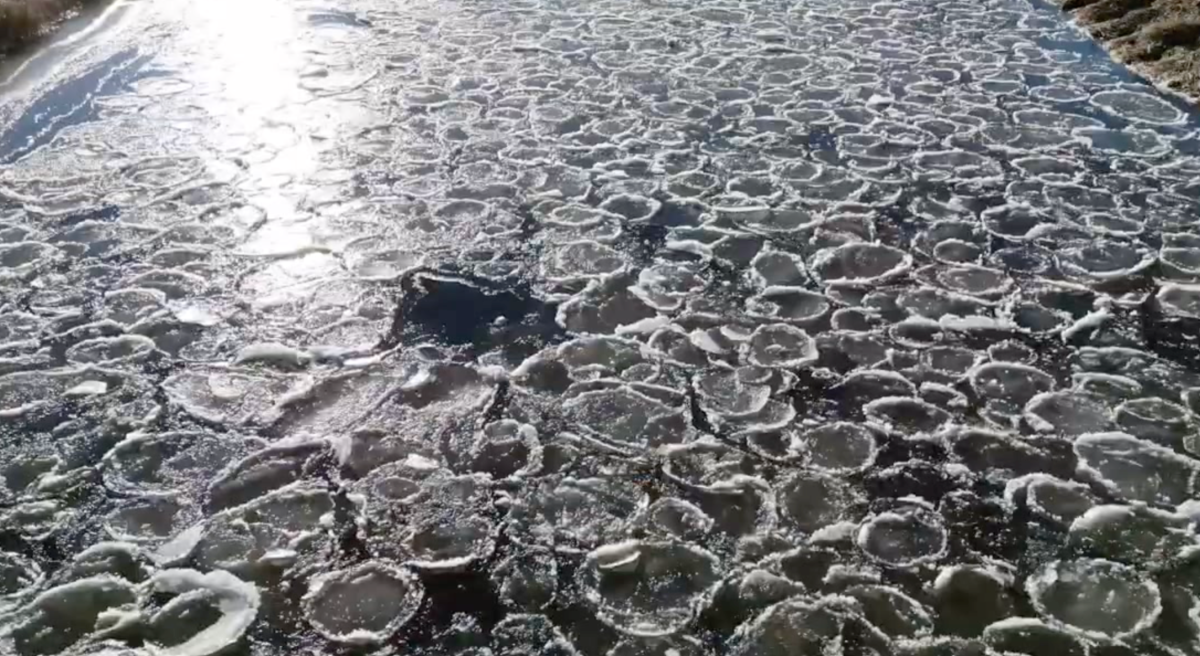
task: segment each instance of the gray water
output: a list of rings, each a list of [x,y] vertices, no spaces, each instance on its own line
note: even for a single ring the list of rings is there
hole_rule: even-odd
[[[0,87],[0,654],[34,655],[575,654],[610,656],[940,654],[1200,654],[1200,550],[1196,532],[1200,462],[1200,113],[1114,65],[1050,6],[1024,0],[459,2],[124,1],[90,36],[52,45]]]

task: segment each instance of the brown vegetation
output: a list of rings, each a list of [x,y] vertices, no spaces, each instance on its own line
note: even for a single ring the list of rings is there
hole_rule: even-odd
[[[30,42],[53,28],[71,11],[88,2],[88,0],[0,0],[0,54],[4,54]]]
[[[1200,99],[1200,0],[1065,0],[1062,5],[1064,10],[1071,12],[1079,23],[1087,28],[1096,39],[1106,44],[1116,59],[1129,65],[1140,73],[1170,88]]]

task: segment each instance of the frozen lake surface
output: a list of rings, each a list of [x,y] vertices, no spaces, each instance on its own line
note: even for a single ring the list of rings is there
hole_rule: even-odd
[[[661,656],[889,655],[1174,656],[1200,653],[1200,176],[1200,114],[1119,69],[1048,5],[1024,0],[587,1],[133,0],[0,78],[0,380],[0,654],[73,656],[399,654]]]

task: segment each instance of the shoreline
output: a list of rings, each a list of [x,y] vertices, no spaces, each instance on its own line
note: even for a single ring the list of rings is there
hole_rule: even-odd
[[[54,31],[77,11],[90,4],[96,4],[99,0],[0,0],[0,57],[11,55]]]
[[[1193,103],[1200,103],[1200,0],[1058,0],[1060,7],[1083,29],[1107,50],[1114,59],[1155,84],[1186,97]]]

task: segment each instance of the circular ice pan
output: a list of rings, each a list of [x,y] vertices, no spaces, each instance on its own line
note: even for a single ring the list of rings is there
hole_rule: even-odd
[[[559,574],[558,559],[553,552],[518,547],[508,556],[497,562],[493,567],[490,574],[490,580],[502,603],[511,610],[538,611],[548,607],[557,599]]]
[[[1182,452],[1189,446],[1195,448],[1193,441],[1198,429],[1196,419],[1184,406],[1156,397],[1145,397],[1126,401],[1116,408],[1116,423],[1123,430],[1135,436]]]
[[[948,549],[949,536],[941,515],[925,504],[916,502],[908,503],[901,502],[895,509],[875,514],[866,519],[859,528],[857,538],[858,547],[872,559],[891,566],[904,567],[935,561],[943,557]]]
[[[866,500],[852,483],[833,476],[800,471],[774,482],[774,489],[781,527],[810,534],[830,525],[853,518],[852,509]]]
[[[37,591],[45,580],[45,576],[37,562],[19,554],[6,551],[0,551],[0,612],[6,611]]]
[[[1061,524],[1068,523],[1089,511],[1099,500],[1087,484],[1064,480],[1048,474],[1035,473],[1008,480],[1005,490],[1005,499],[1010,503],[1022,503],[1036,514],[1042,517]]]
[[[265,445],[261,440],[236,435],[199,432],[171,432],[158,434],[134,433],[117,444],[103,457],[103,479],[109,488],[121,493],[158,494],[196,493],[205,488],[213,478],[231,462],[239,460]]]
[[[819,355],[814,341],[804,330],[785,324],[768,324],[757,328],[744,347],[746,360],[751,364],[764,367],[776,367],[792,369],[808,366],[816,361]]]
[[[335,500],[328,490],[305,483],[297,483],[270,493],[241,506],[217,514],[181,534],[160,549],[160,553],[171,554],[170,561],[189,561],[199,567],[251,573],[264,566],[287,569],[296,565],[322,561],[329,555],[334,543],[332,532]]]
[[[795,656],[799,654],[816,654],[839,653],[845,641],[852,640],[866,650],[888,654],[892,645],[886,636],[862,617],[859,604],[854,599],[843,596],[829,596],[821,598],[802,596],[779,602],[769,607],[755,618],[739,627],[733,637],[730,652],[734,656]]]
[[[1161,98],[1150,94],[1124,89],[1118,89],[1099,92],[1092,96],[1091,102],[1108,113],[1131,122],[1157,126],[1175,125],[1183,123],[1186,119],[1186,114]]]
[[[879,448],[875,435],[870,429],[860,424],[848,422],[835,422],[813,428],[793,437],[793,449],[806,455],[805,462],[809,467],[837,474],[845,474],[866,470],[873,464]]]
[[[1055,252],[1060,269],[1070,278],[1083,283],[1095,285],[1106,284],[1134,279],[1141,275],[1156,262],[1157,256],[1153,251],[1125,243],[1107,239],[1097,239],[1085,245],[1061,248]]]
[[[845,594],[858,600],[862,606],[865,619],[880,630],[895,638],[916,638],[928,635],[933,631],[934,623],[931,613],[920,602],[894,587],[874,584],[861,584],[851,586],[845,590]]]
[[[1078,468],[1079,474],[1108,490],[1112,494],[1131,501],[1174,506],[1194,497],[1194,491],[1200,465],[1197,461],[1154,443],[1124,433],[1113,432],[1088,434],[1076,438],[1073,448],[1079,460]]]
[[[1095,505],[1073,520],[1069,528],[1069,544],[1090,555],[1136,566],[1141,563],[1153,562],[1157,559],[1179,557],[1186,559],[1188,552],[1196,548],[1197,541],[1190,528],[1192,518],[1184,514],[1162,511],[1139,504],[1135,505]]]
[[[1026,581],[1026,590],[1036,611],[1053,625],[1077,632],[1084,636],[1103,640],[1127,637],[1149,628],[1163,611],[1158,585],[1131,567],[1103,559],[1082,559],[1050,562]]]
[[[562,405],[564,415],[574,429],[583,436],[603,447],[620,452],[639,453],[690,440],[690,432],[685,424],[685,409],[677,405],[670,405],[630,385],[606,385],[583,389],[565,400]]]
[[[385,642],[403,627],[416,614],[424,598],[424,587],[416,576],[405,570],[380,561],[369,561],[356,566],[319,575],[313,578],[302,602],[305,618],[321,635],[332,641],[350,645],[373,645]]]
[[[238,642],[256,620],[260,604],[260,595],[256,586],[227,572],[219,571],[204,573],[189,569],[170,569],[157,572],[142,585],[141,593],[144,606],[148,597],[158,601],[170,598],[151,612],[146,612],[145,621],[150,634],[150,643],[166,643],[156,651],[181,656],[207,656],[223,652]]]
[[[0,631],[0,649],[9,654],[54,654],[61,653],[82,642],[93,639],[100,619],[105,614],[136,606],[140,592],[134,584],[110,574],[104,574],[66,583],[41,592],[26,605],[15,611]]]
[[[507,515],[508,533],[514,541],[527,547],[549,549],[569,554],[585,553],[607,542],[614,542],[627,536],[637,514],[650,504],[645,490],[631,480],[619,477],[597,478],[568,478],[526,482],[511,504]]]
[[[200,519],[195,504],[185,498],[176,498],[172,496],[151,496],[127,500],[119,504],[117,508],[104,517],[103,527],[108,536],[115,540],[136,543],[154,543],[168,540],[194,524]]]
[[[773,321],[785,322],[803,326],[814,324],[826,316],[832,308],[832,303],[824,295],[801,289],[788,287],[784,288],[773,287],[767,289],[761,294],[748,298],[745,303],[747,314],[753,317]]]
[[[1040,393],[1049,392],[1055,388],[1055,381],[1050,375],[1032,366],[1010,362],[994,362],[982,364],[970,371],[968,375],[972,388],[981,397],[988,400],[1005,402],[1017,406],[1023,406]]]
[[[1110,407],[1102,397],[1076,391],[1043,392],[1034,396],[1026,405],[1024,411],[1024,418],[1029,425],[1039,432],[1071,436],[1094,432],[1102,432],[1113,428],[1112,413]]]
[[[874,286],[906,274],[912,267],[912,255],[896,248],[880,244],[856,242],[818,252],[812,260],[811,269],[818,280],[827,285]]]
[[[945,410],[918,398],[902,396],[889,396],[870,401],[863,408],[863,412],[870,423],[887,431],[901,435],[911,439],[920,439],[935,435],[950,424],[954,416]]]
[[[597,548],[588,554],[580,570],[579,580],[586,598],[595,608],[598,619],[622,632],[642,636],[661,636],[676,633],[695,617],[709,603],[721,576],[721,565],[717,557],[700,548],[679,543],[630,540]]]
[[[1086,656],[1088,644],[1072,632],[1061,629],[1035,618],[1019,617],[1011,617],[994,622],[983,629],[982,636],[983,642],[998,653],[1008,654],[1012,653],[1066,656]]]

